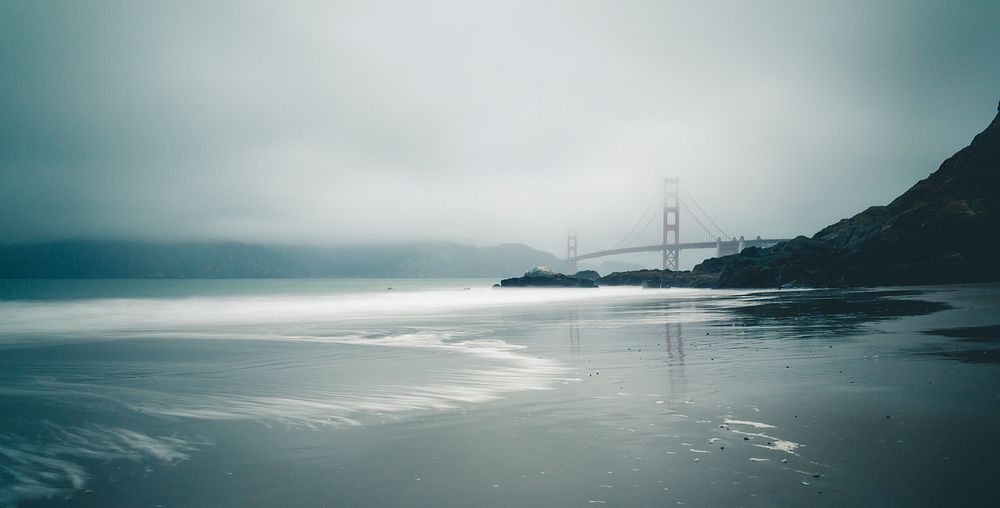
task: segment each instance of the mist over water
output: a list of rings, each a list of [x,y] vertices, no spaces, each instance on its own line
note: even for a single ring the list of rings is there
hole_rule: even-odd
[[[741,291],[610,288],[587,290],[494,290],[488,281],[474,280],[174,281],[4,282],[0,321],[0,491],[1,506],[154,504],[196,506],[233,506],[249,504],[315,505],[316,500],[355,506],[468,506],[716,503],[836,505],[872,501],[932,506],[946,500],[982,501],[987,492],[975,484],[989,475],[996,446],[959,438],[996,416],[996,364],[976,359],[967,342],[942,336],[942,327],[986,321],[1000,299],[994,287],[869,291]],[[935,465],[943,461],[967,482],[934,476]]]

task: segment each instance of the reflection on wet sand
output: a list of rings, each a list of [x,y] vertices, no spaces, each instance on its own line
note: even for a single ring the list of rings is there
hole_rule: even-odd
[[[582,354],[580,342],[579,310],[575,309],[570,309],[567,320],[569,329],[570,351],[571,355],[578,355]]]
[[[15,434],[0,434],[0,471],[8,479],[0,484],[0,506],[12,506],[25,499],[38,498],[51,498],[58,495],[66,495],[85,486],[91,475],[82,462],[124,460],[138,463],[149,460],[165,464],[173,464],[190,458],[190,454],[211,444],[203,439],[194,440],[168,436],[153,436],[128,429],[92,424],[81,426],[69,426],[43,421],[34,431],[31,437]]]
[[[682,323],[678,321],[672,323],[668,321],[664,323],[664,333],[668,364],[674,364],[683,366],[684,362],[684,344],[682,332]],[[673,347],[676,342],[676,349]]]
[[[685,361],[684,340],[682,330],[682,323],[678,321],[673,322],[667,321],[664,325],[664,338],[666,349],[666,358],[669,394],[672,402],[685,399],[687,391],[687,380],[685,374]]]

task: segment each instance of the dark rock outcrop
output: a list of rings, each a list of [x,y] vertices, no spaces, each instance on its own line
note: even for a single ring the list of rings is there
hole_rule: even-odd
[[[608,286],[617,286],[626,285],[661,288],[678,287],[700,287],[707,288],[716,286],[718,278],[718,273],[712,273],[708,272],[696,273],[689,271],[677,271],[650,269],[625,272],[616,272],[597,279],[598,284]]]
[[[999,113],[991,124],[966,147],[944,162],[939,169],[887,205],[873,207],[821,230],[811,238],[800,237],[767,249],[750,248],[737,255],[708,260],[694,268],[694,273],[719,273],[718,287],[771,287],[787,285],[822,286],[867,286],[1000,281],[1000,264],[997,260],[1000,229],[1000,117]]]
[[[553,277],[523,277],[503,279],[500,284],[501,287],[575,287],[590,288],[597,287],[593,280],[585,279],[580,279],[562,274],[557,274]]]
[[[586,279],[596,281],[602,276],[596,271],[592,270],[582,270],[577,272],[572,276],[575,278],[579,278]]]
[[[597,287],[593,280],[586,278],[580,278],[557,273],[543,267],[538,267],[525,273],[523,277],[510,278],[501,280],[499,287],[573,287],[590,288]]]
[[[783,242],[766,249],[751,247],[746,249],[738,255],[709,259],[695,267],[695,273],[718,273],[716,287],[731,288],[827,285],[828,267],[842,255],[842,251],[824,242],[801,236],[787,242]]]

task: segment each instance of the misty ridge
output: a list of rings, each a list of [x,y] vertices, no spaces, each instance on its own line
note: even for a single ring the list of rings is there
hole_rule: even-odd
[[[333,247],[272,246],[234,242],[180,242],[164,243],[129,241],[78,240],[32,244],[0,245],[0,278],[279,278],[372,277],[508,277],[521,274],[537,265],[562,270],[566,262],[549,253],[519,244],[504,244],[492,247],[479,247],[449,242],[425,242],[389,245]],[[640,265],[606,260],[600,264],[581,264],[582,269],[596,269],[602,273],[638,269]]]

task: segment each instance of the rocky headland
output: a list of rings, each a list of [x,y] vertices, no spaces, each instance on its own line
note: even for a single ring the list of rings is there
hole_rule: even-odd
[[[717,287],[771,287],[787,285],[814,286],[875,286],[983,282],[1000,280],[1000,263],[998,259],[1000,220],[997,209],[1000,202],[1000,110],[986,129],[974,138],[971,144],[943,162],[939,169],[885,206],[874,206],[854,216],[822,229],[811,238],[800,237],[767,249],[749,248],[736,255],[707,260],[694,268],[693,273],[718,274]]]

